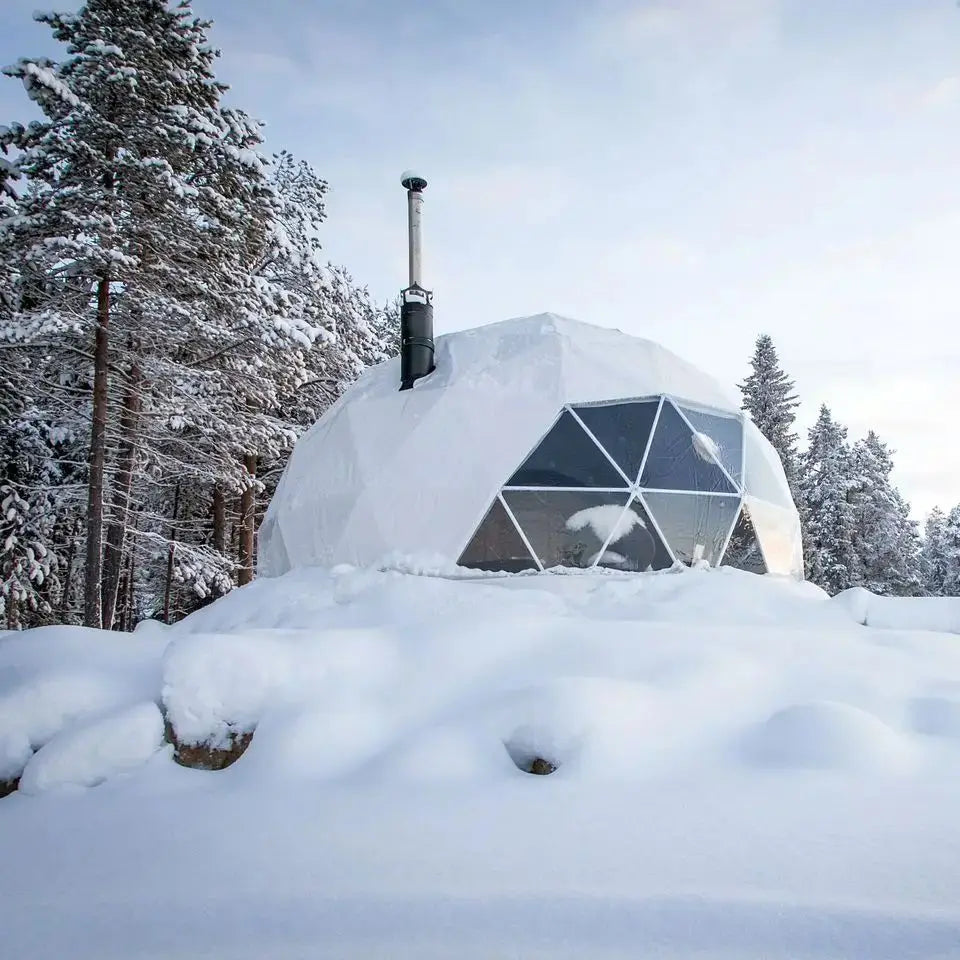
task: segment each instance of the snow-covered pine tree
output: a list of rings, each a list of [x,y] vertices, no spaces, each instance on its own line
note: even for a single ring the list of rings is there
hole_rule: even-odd
[[[17,216],[6,219],[0,244],[14,250],[20,265],[20,300],[9,335],[21,343],[75,336],[93,357],[85,581],[85,622],[94,626],[102,622],[105,504],[109,474],[111,406],[116,427],[113,448],[116,459],[111,522],[119,529],[121,548],[126,527],[124,448],[136,447],[140,419],[118,415],[132,379],[165,398],[178,395],[199,405],[195,377],[181,376],[238,340],[277,350],[292,339],[307,347],[314,332],[302,315],[289,315],[286,292],[258,275],[277,206],[258,151],[259,128],[240,112],[220,106],[224,86],[213,77],[214,53],[205,40],[209,24],[193,17],[188,1],[171,10],[166,0],[91,0],[75,15],[39,14],[67,47],[68,57],[62,64],[25,59],[6,71],[21,80],[46,117],[42,123],[4,129],[4,142],[22,151],[18,164],[28,184],[17,201]],[[113,369],[122,389],[111,394],[108,378]]]
[[[804,553],[807,578],[833,594],[862,582],[863,572],[854,542],[856,533],[853,502],[854,492],[863,485],[855,471],[846,428],[835,421],[828,407],[823,404],[816,422],[809,432],[809,446],[802,458],[799,486],[800,497],[805,509]]]
[[[891,452],[873,430],[866,437],[855,444],[852,453],[853,470],[859,484],[853,491],[854,541],[859,560],[863,586],[875,593],[883,595],[912,596],[922,593],[920,541],[916,523],[910,518],[908,506],[891,480],[893,465]]]
[[[956,505],[949,513],[944,523],[943,534],[944,579],[942,595],[952,597],[960,597],[960,505]]]
[[[797,500],[799,467],[797,447],[797,435],[793,430],[798,402],[793,382],[782,369],[772,338],[765,333],[757,338],[753,355],[750,361],[751,372],[739,387],[743,396],[742,408],[747,411],[758,428],[774,447],[781,459],[791,491]]]
[[[946,516],[939,507],[933,507],[925,522],[922,552],[922,564],[924,592],[929,596],[943,596],[947,580],[946,531]]]

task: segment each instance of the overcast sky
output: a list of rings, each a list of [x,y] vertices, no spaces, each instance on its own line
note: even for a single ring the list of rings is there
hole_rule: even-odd
[[[405,201],[398,174],[414,166],[427,177],[425,280],[434,290],[438,333],[548,309],[657,340],[731,384],[742,378],[757,333],[770,332],[801,396],[804,429],[825,401],[856,437],[872,427],[897,450],[897,479],[919,517],[935,504],[960,503],[960,267],[960,9],[950,0],[386,0],[195,0],[196,10],[216,20],[212,39],[223,51],[221,78],[232,85],[234,102],[265,121],[270,149],[287,148],[312,163],[331,183],[324,246],[381,300],[405,285]],[[55,50],[44,28],[30,21],[37,0],[0,0],[0,62]],[[29,117],[29,108],[15,80],[0,81],[0,123]]]

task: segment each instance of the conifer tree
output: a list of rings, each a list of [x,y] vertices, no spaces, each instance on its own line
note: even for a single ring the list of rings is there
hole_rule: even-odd
[[[945,520],[943,530],[944,579],[942,592],[942,596],[955,597],[960,597],[960,504],[950,511]]]
[[[922,562],[924,590],[928,596],[944,596],[948,573],[946,549],[946,527],[947,517],[939,507],[934,507],[926,519],[922,551]]]
[[[816,422],[809,432],[809,446],[801,461],[800,493],[805,509],[804,553],[807,578],[833,594],[863,582],[863,571],[855,546],[855,520],[853,498],[859,483],[853,468],[853,458],[847,439],[847,428],[835,422],[828,407],[823,404]]]
[[[919,536],[915,522],[910,518],[909,507],[891,481],[893,467],[891,452],[874,431],[870,431],[866,438],[857,442],[852,451],[852,471],[857,485],[853,489],[854,541],[862,578],[861,585],[875,593],[883,595],[912,596],[922,592],[922,583]]]
[[[739,386],[743,396],[742,405],[763,435],[769,440],[780,457],[792,493],[796,502],[798,491],[798,469],[797,435],[793,430],[798,402],[794,389],[794,383],[782,369],[772,338],[764,333],[756,341],[755,350],[750,362],[751,372]]]

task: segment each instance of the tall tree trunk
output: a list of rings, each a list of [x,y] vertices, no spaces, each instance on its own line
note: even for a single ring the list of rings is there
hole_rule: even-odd
[[[241,523],[240,528],[238,585],[242,586],[251,582],[253,578],[254,565],[255,506],[255,488],[254,483],[257,467],[257,454],[246,454],[244,458],[244,466],[249,476],[248,485],[243,491],[241,498]]]
[[[124,594],[124,599],[122,619],[122,627],[124,631],[129,631],[134,627],[133,618],[135,565],[134,551],[130,550],[126,574],[126,582]]]
[[[216,483],[213,492],[212,508],[213,530],[212,547],[222,555],[226,555],[226,502],[222,487]]]
[[[110,316],[110,279],[106,277],[99,279],[97,289],[97,321],[95,337],[93,401],[88,486],[86,559],[85,564],[84,624],[89,627],[102,627],[101,588],[102,584],[103,498],[106,449],[106,426],[108,399],[108,354],[109,346],[108,331]]]
[[[170,625],[170,605],[176,542],[176,524],[179,505],[180,485],[179,480],[175,487],[170,538],[167,563],[164,597],[164,623]]]
[[[102,609],[103,625],[105,629],[112,629],[115,615],[120,577],[123,566],[123,551],[135,461],[136,447],[142,398],[140,389],[142,376],[138,361],[134,361],[129,374],[128,388],[125,394],[120,420],[120,444],[116,477],[114,485],[104,551],[102,581]]]

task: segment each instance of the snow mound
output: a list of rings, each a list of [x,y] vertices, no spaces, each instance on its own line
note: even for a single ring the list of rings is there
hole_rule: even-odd
[[[147,762],[162,746],[164,735],[163,718],[155,703],[144,703],[62,732],[45,744],[27,763],[22,775],[19,788],[22,793],[35,794],[66,787],[90,787],[98,785],[109,778],[126,773]]]
[[[762,766],[784,766],[846,770],[899,770],[909,759],[907,743],[901,737],[878,718],[863,710],[842,703],[820,702],[795,705],[779,710],[749,733],[745,739],[745,754],[748,759]]]

